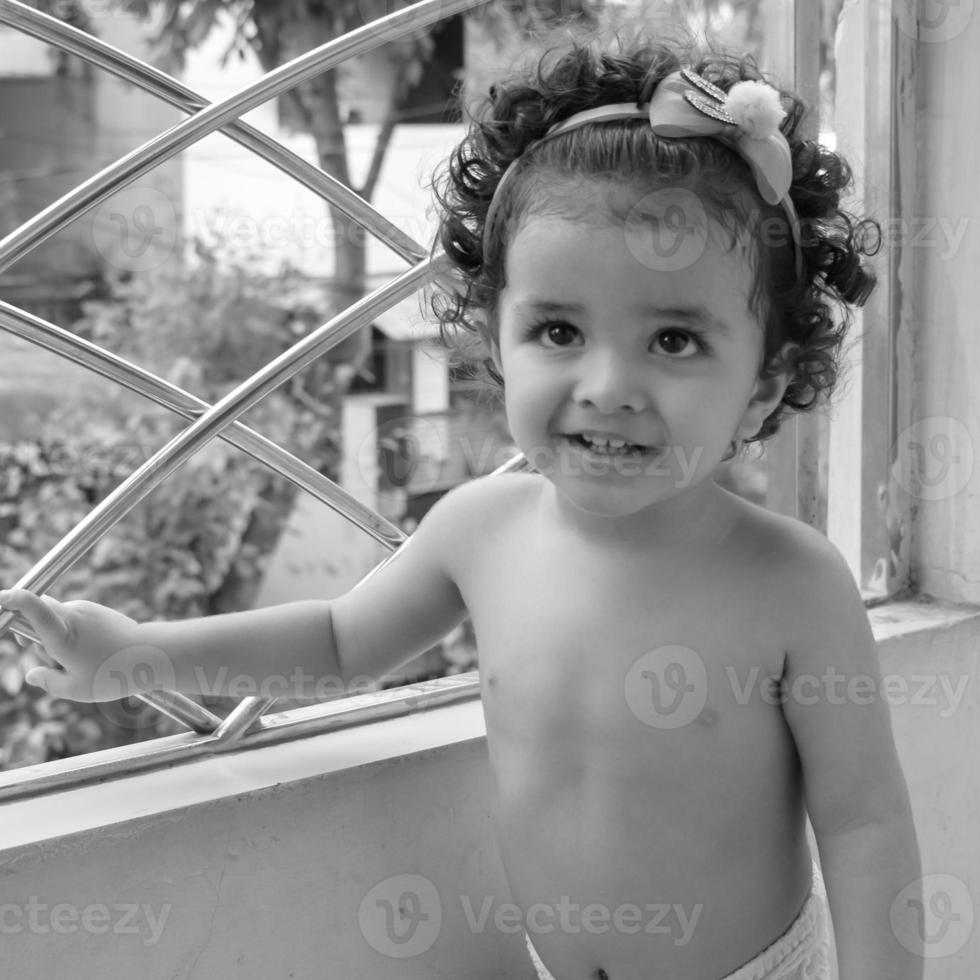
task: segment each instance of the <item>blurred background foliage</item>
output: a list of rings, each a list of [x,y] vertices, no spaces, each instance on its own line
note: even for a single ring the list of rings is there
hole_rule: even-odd
[[[58,581],[51,594],[60,599],[84,598],[111,606],[136,619],[178,619],[249,608],[269,553],[291,509],[295,490],[286,480],[217,438],[194,456],[145,499]],[[195,262],[107,282],[105,296],[86,302],[75,331],[213,404],[322,320],[307,280],[286,267],[274,276],[257,271],[246,259],[224,260],[217,251],[198,248]],[[42,418],[37,438],[0,443],[0,581],[13,584],[123,480],[188,423],[172,414],[107,382],[99,397],[65,401]],[[25,672],[39,662],[34,647],[20,648],[8,633],[0,642],[0,727],[4,731],[0,767],[11,768],[174,732],[179,726],[139,702],[98,705],[72,704],[22,683]],[[271,394],[242,420],[333,478],[339,454],[335,438],[342,362],[323,358]]]

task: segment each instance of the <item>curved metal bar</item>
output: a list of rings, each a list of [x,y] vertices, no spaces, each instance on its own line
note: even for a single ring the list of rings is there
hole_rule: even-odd
[[[247,736],[245,748],[267,746],[387,719],[415,715],[446,705],[464,703],[480,696],[480,684],[477,672],[471,671],[418,685],[406,686],[314,704],[264,716],[256,721]],[[195,735],[189,732],[145,742],[134,743],[81,756],[0,772],[0,803],[79,787],[203,758],[223,748],[214,732]]]
[[[15,0],[0,0],[0,22],[77,56],[112,73],[184,111],[192,113],[211,104],[197,93],[165,73],[105,42],[52,17],[34,10]],[[426,256],[426,249],[388,220],[370,204],[341,182],[253,127],[241,121],[236,121],[221,131],[357,221],[401,257],[413,264]],[[44,239],[38,238],[17,253],[19,259]]]
[[[373,320],[380,310],[412,293],[433,274],[439,264],[449,262],[444,255],[419,264],[378,289],[311,333],[229,393],[138,468],[23,576],[16,586],[41,593],[116,523],[185,461],[219,432],[280,384]],[[14,613],[0,611],[0,636],[8,629]]]
[[[522,453],[517,453],[516,455],[491,472],[490,476],[496,476],[508,473],[528,472],[532,473],[535,472],[534,467],[530,464]]]
[[[0,328],[76,363],[153,401],[192,421],[213,407],[206,402],[136,365],[53,324],[0,300]],[[405,538],[405,533],[359,501],[328,478],[273,442],[236,421],[218,436],[258,461],[276,469],[288,480],[352,522],[384,546],[394,550]]]
[[[483,3],[487,0],[423,0],[401,11],[379,19],[296,58],[224,100],[212,104],[127,154],[72,190],[0,241],[0,271],[114,192],[207,135],[223,127],[239,116],[307,79],[332,68],[346,59],[356,57],[418,29]]]
[[[215,740],[214,749],[224,751],[235,746],[277,699],[252,696],[244,698],[226,717],[214,732]]]
[[[150,705],[163,714],[183,724],[198,734],[208,734],[217,730],[223,721],[220,717],[179,692],[163,691],[155,691],[137,695],[138,699]]]

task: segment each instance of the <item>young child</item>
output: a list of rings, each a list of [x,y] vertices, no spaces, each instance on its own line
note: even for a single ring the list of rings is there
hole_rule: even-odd
[[[889,924],[893,902],[914,892],[920,872],[916,839],[866,612],[846,563],[824,536],[800,522],[768,512],[718,486],[713,475],[741,442],[771,438],[788,412],[808,409],[833,387],[849,304],[862,303],[873,286],[860,223],[839,208],[850,170],[836,153],[796,135],[805,107],[791,94],[770,89],[750,60],[713,55],[691,60],[640,37],[606,47],[578,40],[544,58],[535,74],[499,85],[453,156],[437,195],[444,210],[440,238],[464,285],[439,308],[445,334],[474,375],[501,387],[513,439],[538,472],[478,479],[443,497],[395,557],[346,596],[183,622],[139,623],[104,607],[7,591],[0,602],[28,619],[59,668],[35,668],[27,679],[60,696],[88,701],[120,696],[101,688],[99,668],[109,655],[143,666],[149,651],[162,652],[180,690],[194,694],[223,664],[259,679],[300,669],[315,675],[380,677],[428,648],[469,615],[477,637],[491,772],[492,814],[513,898],[524,911],[528,949],[540,977],[564,980],[830,978],[826,881],[842,980],[910,980],[921,977],[921,960],[898,941]],[[812,860],[804,830],[810,815],[824,878]]]

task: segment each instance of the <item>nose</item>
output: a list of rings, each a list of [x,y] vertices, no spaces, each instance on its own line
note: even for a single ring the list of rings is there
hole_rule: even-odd
[[[638,413],[649,406],[648,379],[642,365],[634,357],[612,351],[598,352],[580,363],[581,373],[575,386],[574,399],[578,405],[607,414],[622,412]]]

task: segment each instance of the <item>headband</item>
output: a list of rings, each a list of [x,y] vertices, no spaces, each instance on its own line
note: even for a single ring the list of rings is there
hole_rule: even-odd
[[[712,137],[730,148],[749,165],[760,194],[767,203],[781,205],[785,211],[793,241],[797,276],[802,279],[803,265],[799,219],[789,194],[792,178],[792,158],[788,142],[778,126],[786,114],[780,104],[778,91],[762,81],[738,81],[727,93],[688,68],[664,77],[655,90],[649,104],[625,103],[605,105],[577,113],[551,127],[544,135],[526,148],[524,154],[551,138],[591,123],[638,118],[647,119],[655,135],[668,138]],[[497,185],[487,213],[484,229],[484,252],[487,247],[503,187],[517,169],[518,157],[510,163]]]

